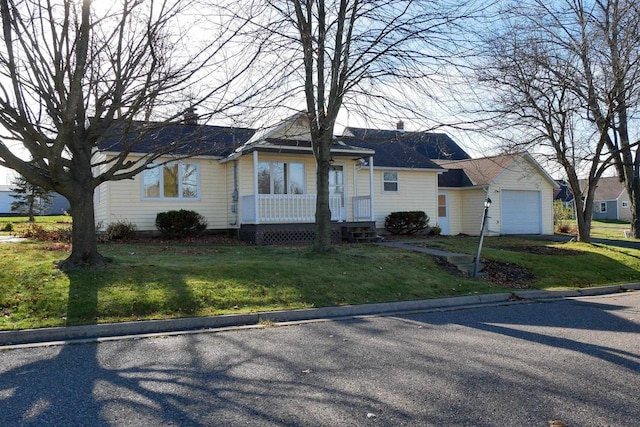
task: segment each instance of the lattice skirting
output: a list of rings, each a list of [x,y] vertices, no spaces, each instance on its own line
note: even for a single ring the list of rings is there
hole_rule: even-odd
[[[240,239],[257,245],[274,245],[283,244],[312,243],[315,235],[314,228],[314,224],[260,224],[258,225],[242,225],[240,231]],[[333,243],[339,243],[343,239],[340,225],[333,227],[331,234],[331,239]]]

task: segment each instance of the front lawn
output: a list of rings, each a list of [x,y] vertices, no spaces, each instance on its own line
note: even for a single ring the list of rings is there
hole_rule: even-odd
[[[0,243],[0,256],[3,266],[0,272],[0,330],[210,315],[432,298],[513,291],[508,283],[471,279],[451,273],[431,256],[401,249],[369,245],[336,245],[336,253],[322,256],[312,254],[307,246],[278,247],[257,247],[205,239],[197,242],[170,242],[108,243],[100,246],[101,253],[114,259],[108,268],[64,273],[54,268],[54,263],[68,256],[68,245],[42,242]],[[561,288],[598,285],[640,280],[640,251],[574,243],[563,244],[501,237],[486,238],[482,258],[520,265],[531,271],[534,277],[527,286],[533,288]],[[475,253],[478,238],[442,238],[426,240],[424,244],[456,252]],[[542,248],[562,252],[548,254]]]

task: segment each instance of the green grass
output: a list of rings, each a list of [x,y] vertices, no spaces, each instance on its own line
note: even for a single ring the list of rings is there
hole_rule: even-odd
[[[594,238],[632,241],[636,239],[624,238],[624,230],[630,230],[630,223],[625,221],[607,220],[592,220],[591,237]],[[570,221],[564,221],[572,226],[577,227],[575,219]]]
[[[315,255],[306,246],[272,247],[206,243],[171,243],[156,241],[141,243],[109,243],[100,246],[100,252],[114,260],[107,268],[63,273],[55,268],[55,262],[68,257],[68,245],[28,242],[0,244],[0,329],[5,330],[54,326],[212,315],[432,298],[513,291],[490,283],[449,274],[437,265],[431,256],[399,249],[368,245],[337,245],[334,254]],[[483,258],[518,264],[530,269],[536,277],[530,287],[542,289],[582,287],[640,280],[640,251],[579,243],[554,243],[505,237],[485,238]],[[447,250],[475,254],[478,238],[450,238],[427,239],[425,244]],[[571,255],[542,255],[522,251],[522,246],[530,248],[553,248]]]
[[[28,217],[24,216],[6,216],[0,217],[0,236],[15,235],[20,235],[34,224],[35,224],[47,230],[63,228],[70,228],[71,226],[72,217],[63,215],[55,215],[53,216],[36,216],[34,223],[29,222]],[[12,226],[12,231],[1,231],[5,230],[5,226],[10,223]]]

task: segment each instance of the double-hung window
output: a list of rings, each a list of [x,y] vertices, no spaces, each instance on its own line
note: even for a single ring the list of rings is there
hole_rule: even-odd
[[[303,163],[272,161],[261,161],[258,165],[258,190],[259,194],[305,194],[305,182],[304,178],[305,174]]]
[[[156,167],[144,171],[142,175],[143,187],[143,199],[170,199],[193,200],[200,198],[200,188],[199,165],[196,163],[171,163]]]
[[[383,174],[383,191],[388,192],[398,192],[398,172],[386,171]]]

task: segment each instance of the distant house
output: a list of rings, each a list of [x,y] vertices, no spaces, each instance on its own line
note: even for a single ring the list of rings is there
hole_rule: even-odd
[[[12,196],[13,192],[11,185],[0,185],[0,215],[15,215],[16,213],[11,211],[11,204],[17,200]],[[43,215],[60,215],[69,211],[69,203],[66,198],[54,192],[54,198],[53,196],[52,201],[47,210],[41,213]]]
[[[564,205],[568,205],[573,206],[574,202],[574,196],[569,185],[565,179],[556,179],[556,183],[558,184],[558,188],[554,189],[554,201],[561,201]]]
[[[601,177],[598,182],[595,192],[593,209],[592,214],[592,218],[598,220],[615,220],[630,221],[631,217],[631,213],[629,199],[627,192],[623,184],[617,176],[613,177]],[[580,180],[581,188],[585,188],[587,184],[586,180]]]
[[[96,189],[96,221],[106,224],[118,221],[134,222],[140,230],[154,231],[157,212],[175,209],[195,210],[205,217],[210,229],[232,231],[245,239],[257,243],[275,243],[293,241],[308,241],[312,238],[316,198],[316,165],[312,149],[307,115],[300,113],[259,132],[253,130],[183,123],[160,128],[149,139],[149,146],[142,145],[130,157],[135,158],[158,144],[171,144],[174,139],[192,138],[199,149],[199,156],[173,161],[170,155],[159,160],[170,162],[148,170],[130,180],[105,182]],[[347,235],[354,230],[382,230],[386,216],[391,212],[417,210],[426,211],[432,225],[439,224],[445,234],[478,234],[482,216],[483,200],[489,195],[495,203],[490,207],[491,229],[498,233],[552,233],[552,192],[555,184],[531,156],[525,153],[512,156],[472,160],[447,134],[440,133],[346,128],[343,134],[335,137],[331,149],[332,163],[329,176],[331,214],[336,236]],[[107,161],[121,151],[127,139],[114,136],[104,140],[97,156]],[[512,217],[523,208],[528,212],[514,222]],[[474,169],[487,172],[484,176]]]

